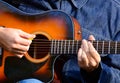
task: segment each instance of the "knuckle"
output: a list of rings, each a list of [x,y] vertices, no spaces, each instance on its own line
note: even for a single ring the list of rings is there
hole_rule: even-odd
[[[14,38],[14,41],[15,43],[19,43],[19,39],[18,38]]]
[[[17,29],[18,32],[22,32],[22,30],[21,29]]]
[[[27,46],[24,48],[24,52],[27,52],[29,50],[29,46]]]

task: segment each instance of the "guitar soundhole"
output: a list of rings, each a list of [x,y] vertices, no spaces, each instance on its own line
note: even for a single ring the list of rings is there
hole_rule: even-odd
[[[48,38],[43,35],[37,34],[35,38],[33,40],[31,45],[30,46],[28,53],[32,58],[39,59],[44,57],[48,54],[50,47],[50,43],[48,39]]]

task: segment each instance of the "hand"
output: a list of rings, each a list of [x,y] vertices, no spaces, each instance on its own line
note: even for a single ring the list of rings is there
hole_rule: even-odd
[[[81,47],[78,52],[78,63],[80,67],[88,72],[90,72],[98,68],[99,64],[101,60],[100,56],[93,46],[92,44],[93,43],[84,39],[82,41]],[[91,35],[89,37],[89,40],[93,40],[92,41],[96,39]]]
[[[27,52],[32,41],[30,39],[35,37],[35,35],[26,33],[27,32],[23,32],[22,30],[10,28],[0,28],[0,46],[1,46],[8,51],[19,57],[21,57]]]

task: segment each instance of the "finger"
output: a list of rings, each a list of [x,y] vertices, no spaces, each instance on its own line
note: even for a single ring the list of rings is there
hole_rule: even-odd
[[[27,52],[29,50],[29,46],[23,46],[18,44],[18,45],[13,46],[12,51],[13,52]]]
[[[84,51],[82,49],[80,50],[81,52],[78,58],[79,62],[77,63],[79,64],[81,68],[86,69],[84,68],[88,67],[88,60],[86,55]]]
[[[20,36],[23,38],[27,39],[31,39],[35,38],[35,35],[34,34],[30,34],[20,30],[20,34],[21,32]]]
[[[29,46],[32,42],[32,40],[31,40],[20,38],[18,42],[19,44],[25,46]]]
[[[91,68],[95,68],[99,65],[98,64],[94,58],[93,57],[89,57],[88,55],[89,67]]]
[[[14,50],[11,52],[15,55],[22,55],[26,53],[25,51],[15,50]]]
[[[102,60],[101,59],[99,54],[93,46],[91,42],[88,42],[89,51],[90,55],[95,61],[97,63],[98,63]]]
[[[82,41],[82,45],[81,46],[82,50],[86,52],[87,53],[89,51],[87,42],[84,38]]]
[[[88,40],[92,40],[90,41],[94,40],[95,40],[95,39],[93,35],[90,35]]]

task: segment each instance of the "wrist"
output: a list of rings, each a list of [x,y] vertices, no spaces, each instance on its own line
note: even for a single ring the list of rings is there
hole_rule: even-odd
[[[2,39],[2,32],[4,28],[4,26],[0,26],[0,40],[2,40],[1,37]],[[2,46],[2,42],[0,41],[0,48]]]

